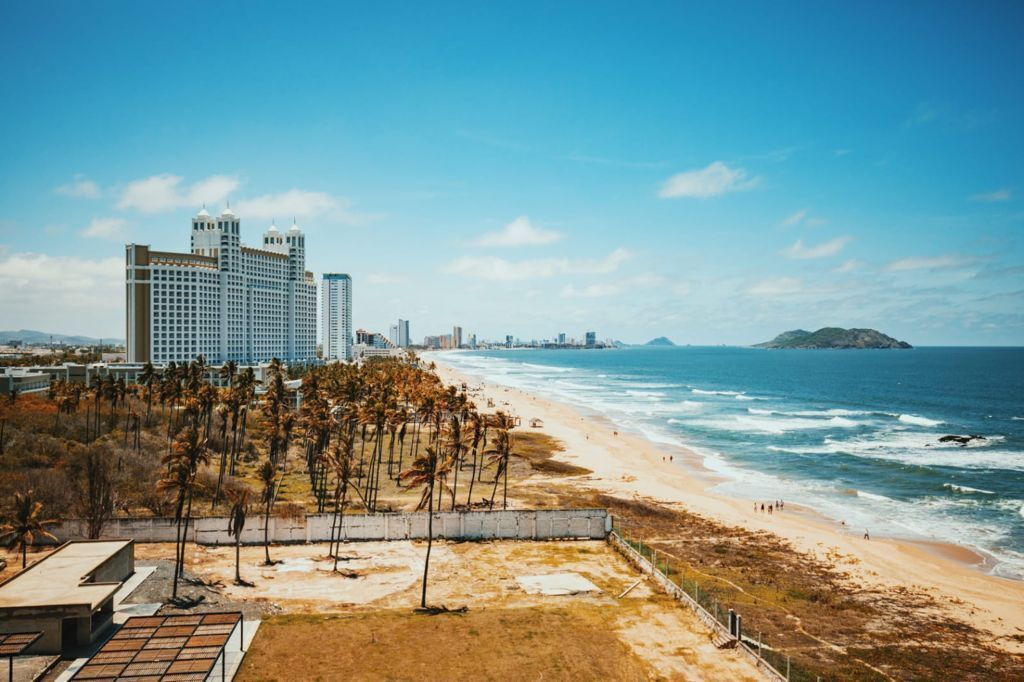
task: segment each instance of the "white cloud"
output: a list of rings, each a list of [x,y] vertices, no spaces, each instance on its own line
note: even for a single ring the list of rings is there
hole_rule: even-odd
[[[83,230],[79,233],[82,237],[108,239],[117,239],[121,237],[124,228],[127,224],[126,220],[119,218],[93,218],[88,227]]]
[[[608,297],[616,295],[620,292],[620,288],[616,285],[612,284],[592,284],[578,288],[571,284],[564,286],[560,293],[561,296],[567,298],[595,298]]]
[[[953,268],[959,267],[973,263],[977,259],[956,255],[944,255],[935,257],[910,257],[890,262],[885,269],[891,272],[897,272],[927,269],[929,270]]]
[[[783,255],[795,259],[813,259],[827,257],[838,254],[851,239],[847,236],[841,236],[814,246],[805,246],[802,239],[798,239],[795,243],[782,251]]]
[[[62,333],[124,337],[124,261],[122,256],[96,260],[23,252],[0,252],[0,289],[6,293],[0,300],[0,317],[13,328],[30,328]]]
[[[850,259],[832,270],[832,272],[842,274],[854,272],[864,265],[861,261],[854,259]]]
[[[216,175],[200,180],[187,187],[182,185],[184,177],[168,174],[162,174],[130,182],[122,191],[117,207],[123,209],[131,208],[144,213],[157,213],[185,207],[196,208],[203,204],[213,205],[222,203],[227,200],[231,193],[237,190],[240,184],[238,179],[230,176]]]
[[[239,200],[237,210],[238,215],[244,218],[271,220],[277,218],[289,219],[293,217],[306,219],[317,218],[335,222],[351,224],[363,224],[378,217],[367,214],[357,214],[351,211],[352,201],[346,198],[333,196],[324,192],[303,190],[295,188],[282,193],[262,195],[251,199]]]
[[[731,168],[721,161],[715,161],[704,168],[680,173],[672,176],[665,181],[658,193],[661,198],[707,198],[735,191],[744,191],[752,188],[760,182],[760,177],[752,177],[742,168]]]
[[[843,148],[834,150],[834,155],[837,157],[842,157],[852,153],[852,150]]]
[[[975,194],[970,197],[971,201],[989,203],[1010,201],[1013,197],[1012,191],[1008,188],[1003,188],[991,192]]]
[[[101,191],[97,183],[80,174],[76,174],[72,182],[59,186],[54,189],[55,193],[70,197],[95,199],[101,197]]]
[[[806,218],[808,213],[807,209],[800,209],[787,217],[780,223],[784,226],[794,226],[799,224]]]
[[[367,283],[377,285],[402,283],[406,281],[404,277],[396,275],[392,273],[384,273],[379,272],[369,274],[366,278]]]
[[[676,284],[672,287],[672,291],[675,296],[682,297],[690,296],[693,292],[693,285],[689,282],[682,282]]]
[[[485,234],[476,241],[477,245],[487,247],[511,247],[529,245],[541,245],[551,243],[560,239],[565,235],[558,232],[547,230],[534,226],[527,216],[519,216],[500,230]]]
[[[505,281],[537,279],[569,274],[606,274],[616,271],[622,263],[632,256],[626,249],[618,248],[603,259],[587,259],[573,260],[565,258],[551,258],[511,261],[503,258],[487,256],[464,256],[456,259],[443,267],[442,272],[472,278]]]
[[[747,289],[747,293],[755,296],[766,297],[774,297],[790,295],[800,292],[801,288],[801,282],[799,278],[785,277],[781,277],[764,280],[753,285]]]

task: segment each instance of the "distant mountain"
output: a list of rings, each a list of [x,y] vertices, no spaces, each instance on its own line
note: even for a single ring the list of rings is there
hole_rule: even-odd
[[[650,340],[644,345],[651,346],[675,346],[676,344],[666,337],[662,336]]]
[[[771,341],[758,344],[754,347],[767,348],[798,349],[908,349],[913,347],[909,344],[893,338],[874,329],[847,329],[826,327],[813,332],[798,330],[784,332]]]
[[[19,341],[27,345],[47,345],[52,342],[56,344],[61,344],[75,346],[96,345],[100,344],[100,339],[84,336],[57,334],[51,334],[39,331],[22,329],[15,331],[0,331],[0,344],[6,344],[12,341]],[[124,339],[105,338],[101,340],[104,345],[124,345]]]

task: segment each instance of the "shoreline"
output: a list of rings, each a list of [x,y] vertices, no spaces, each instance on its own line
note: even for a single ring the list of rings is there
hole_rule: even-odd
[[[670,505],[678,505],[724,524],[773,533],[791,543],[795,548],[818,556],[850,573],[857,580],[885,587],[920,586],[942,601],[964,600],[975,608],[958,610],[958,614],[974,625],[998,635],[1019,635],[1024,629],[1024,610],[1013,605],[1024,603],[1024,582],[991,574],[992,558],[970,548],[947,542],[878,536],[868,540],[810,507],[788,500],[784,512],[770,515],[752,511],[753,500],[733,498],[710,490],[725,478],[704,466],[701,454],[678,444],[663,444],[634,433],[621,431],[607,418],[523,390],[485,381],[482,377],[452,368],[436,353],[423,358],[435,362],[439,376],[447,383],[466,383],[473,391],[472,399],[483,408],[489,398],[495,407],[522,418],[522,429],[530,429],[527,421],[537,416],[545,422],[540,431],[559,439],[566,449],[557,458],[594,472],[566,482],[626,498],[644,497]],[[1023,642],[1007,644],[1009,651],[1023,652]]]

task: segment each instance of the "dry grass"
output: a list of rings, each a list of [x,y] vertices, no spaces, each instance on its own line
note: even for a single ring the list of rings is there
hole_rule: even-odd
[[[924,590],[866,588],[840,568],[850,557],[834,556],[827,562],[800,551],[773,533],[732,527],[689,512],[650,501],[626,499],[559,485],[543,487],[562,506],[596,506],[609,508],[626,533],[657,549],[660,557],[668,557],[673,575],[700,582],[702,592],[710,592],[726,607],[742,613],[747,633],[763,632],[766,641],[789,654],[800,669],[800,679],[861,680],[899,679],[1024,680],[1024,656],[1009,654],[995,646],[989,635],[960,621]]]
[[[591,680],[648,680],[648,670],[608,628],[598,606],[565,608],[479,610],[462,614],[424,615],[402,610],[325,616],[282,616],[263,622],[238,675],[239,680],[266,680],[295,679],[299,671],[317,671],[306,679],[331,680],[473,680],[502,679]]]

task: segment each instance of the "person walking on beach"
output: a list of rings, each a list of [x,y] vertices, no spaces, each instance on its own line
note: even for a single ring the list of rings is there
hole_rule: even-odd
[[[772,515],[773,511],[773,505],[769,504],[768,509],[768,514],[771,515]]]
[[[866,540],[870,540],[870,536],[868,531],[869,530],[865,529],[864,538]]]
[[[765,506],[762,502],[761,507],[761,512],[764,512],[765,510]]]

